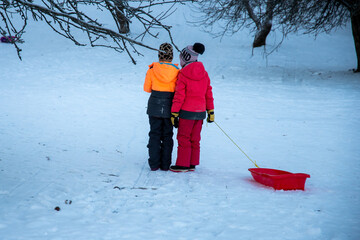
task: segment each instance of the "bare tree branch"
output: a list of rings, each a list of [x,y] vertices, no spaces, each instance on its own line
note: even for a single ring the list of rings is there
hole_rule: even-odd
[[[233,0],[202,0],[198,2],[198,12],[202,13],[201,16],[195,24],[202,26],[205,31],[212,32],[213,26],[222,24],[223,28],[218,32],[214,36],[222,36],[226,33],[232,34],[247,27],[251,32],[255,32],[255,37],[253,43],[253,47],[265,46],[267,37],[270,31],[278,30],[282,33],[283,37],[275,49],[278,48],[283,40],[289,33],[300,32],[317,35],[324,32],[328,33],[334,29],[341,27],[347,24],[351,21],[358,62],[357,72],[360,72],[360,0],[288,0],[243,0],[239,1]]]
[[[192,2],[191,0],[155,1],[106,0],[83,0],[79,1],[73,0],[3,0],[0,4],[0,12],[3,24],[0,24],[0,30],[2,35],[16,35],[17,39],[20,39],[26,27],[28,19],[28,12],[32,16],[35,21],[43,21],[47,23],[53,31],[75,43],[77,45],[82,46],[86,45],[80,37],[74,32],[79,31],[86,33],[89,42],[92,47],[103,47],[110,48],[120,53],[125,51],[133,63],[136,63],[133,54],[141,55],[136,46],[158,51],[158,47],[153,47],[141,41],[137,40],[140,36],[143,41],[145,36],[149,36],[153,38],[158,38],[158,33],[153,32],[154,30],[166,32],[172,44],[179,50],[174,42],[170,31],[171,27],[164,24],[163,20],[167,18],[176,4],[183,4],[187,2]],[[130,25],[134,19],[139,22],[144,26],[144,31],[136,36],[130,32]],[[116,30],[108,26],[109,22],[102,22],[97,17],[105,14],[96,14],[99,10],[112,16],[113,21],[110,25],[116,25]],[[12,16],[20,16],[24,23],[21,30],[16,30],[12,23]],[[163,5],[167,6],[156,15],[151,11],[156,7]],[[15,42],[14,45],[17,50],[19,58],[21,59],[20,52],[21,50]],[[87,11],[88,7],[95,8],[95,13]]]

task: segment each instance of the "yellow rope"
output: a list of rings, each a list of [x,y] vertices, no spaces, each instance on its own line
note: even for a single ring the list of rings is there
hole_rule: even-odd
[[[228,134],[214,121],[214,122],[223,133],[232,141],[235,146],[237,146],[237,148],[251,161],[258,169],[259,167],[256,163],[256,161],[254,161],[240,148]]]

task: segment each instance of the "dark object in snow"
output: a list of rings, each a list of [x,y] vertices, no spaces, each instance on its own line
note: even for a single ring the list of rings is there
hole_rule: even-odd
[[[307,178],[311,178],[309,174],[301,173],[293,173],[285,171],[273,169],[263,168],[250,168],[249,170],[256,181],[267,186],[273,187],[276,190],[304,190],[305,182]]]
[[[69,204],[68,205],[72,204],[72,200],[65,200],[65,204]]]
[[[0,41],[3,43],[11,43],[15,42],[17,38],[13,36],[9,36],[5,37],[1,37]]]
[[[59,211],[61,210],[59,206],[56,206],[54,209],[54,210]]]

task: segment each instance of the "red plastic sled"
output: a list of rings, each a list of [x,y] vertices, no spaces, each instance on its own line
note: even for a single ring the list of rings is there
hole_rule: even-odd
[[[263,168],[251,168],[247,170],[249,170],[256,181],[267,186],[273,187],[276,190],[304,190],[306,178],[310,178],[310,174],[300,173],[293,173],[285,171],[273,169]]]

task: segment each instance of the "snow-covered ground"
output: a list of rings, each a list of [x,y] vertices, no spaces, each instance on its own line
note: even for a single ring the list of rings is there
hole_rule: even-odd
[[[251,54],[251,36],[245,31],[220,41],[178,20],[184,18],[180,10],[167,21],[174,25],[174,39],[180,49],[197,41],[206,44],[205,54],[200,57],[209,72],[214,92],[216,121],[253,160],[261,167],[308,173],[312,177],[306,181],[305,191],[277,191],[253,181],[248,168],[255,167],[214,124],[204,124],[201,145],[201,165],[192,173],[150,172],[147,162],[147,145],[149,125],[146,113],[148,94],[142,91],[142,87],[148,64],[157,59],[157,52],[143,49],[144,57],[137,57],[138,65],[132,65],[125,54],[120,55],[108,49],[78,47],[50,32],[44,33],[44,25],[30,22],[22,49],[23,61],[19,61],[13,46],[0,44],[0,240],[59,239],[93,240],[104,239],[193,239],[291,239],[360,240],[360,91],[360,75],[349,71],[357,64],[350,26],[329,35],[321,35],[315,40],[312,36],[292,35],[286,39],[280,49],[265,59],[260,49]],[[277,36],[270,36],[268,49],[272,47]],[[156,47],[168,39],[164,38],[152,43]],[[173,155],[175,163],[176,146]],[[177,53],[174,62],[178,62]],[[60,211],[53,210],[58,206]]]

